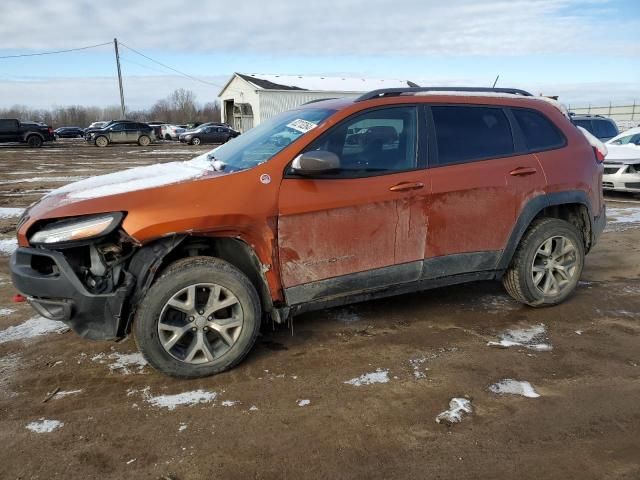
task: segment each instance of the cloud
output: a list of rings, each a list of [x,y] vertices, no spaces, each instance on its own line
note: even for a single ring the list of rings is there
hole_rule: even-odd
[[[308,2],[281,0],[265,4],[263,0],[238,1],[231,4],[204,0],[194,3],[183,3],[172,0],[155,0],[151,2],[72,0],[53,2],[46,0],[3,0],[0,36],[6,49],[45,49],[66,48],[105,42],[116,36],[134,48],[176,51],[259,53],[294,55],[519,55],[535,53],[580,52],[587,48],[609,53],[614,46],[636,52],[640,43],[634,33],[640,26],[640,21],[632,15],[621,16],[612,23],[605,14],[611,7],[607,0],[452,0],[445,2],[438,0],[366,0]],[[628,35],[628,42],[608,41],[608,36]]]

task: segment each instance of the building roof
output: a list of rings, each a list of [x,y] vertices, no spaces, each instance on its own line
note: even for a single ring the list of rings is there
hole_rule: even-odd
[[[258,90],[271,90],[324,91],[346,93],[361,93],[384,88],[398,88],[416,85],[407,80],[387,79],[380,79],[345,77],[310,76],[260,74],[249,74],[235,73],[234,76],[237,76],[254,85]],[[224,91],[230,82],[221,90]]]

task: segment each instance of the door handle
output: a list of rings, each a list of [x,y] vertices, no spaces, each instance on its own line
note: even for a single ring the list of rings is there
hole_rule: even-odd
[[[515,176],[524,176],[531,175],[537,173],[537,169],[533,167],[518,167],[510,172],[510,175]]]
[[[389,190],[392,191],[396,192],[414,190],[422,189],[424,186],[424,184],[420,182],[403,182],[398,184],[397,184],[390,187]]]

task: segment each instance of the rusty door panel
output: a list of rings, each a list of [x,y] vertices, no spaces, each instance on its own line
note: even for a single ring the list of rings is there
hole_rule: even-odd
[[[424,205],[428,187],[418,191],[389,191],[390,187],[404,181],[419,181],[424,172],[408,172],[367,178],[331,180],[284,179],[282,183],[280,193],[280,211],[278,223],[278,241],[282,282],[285,288],[325,279],[423,259],[426,236],[426,219]]]

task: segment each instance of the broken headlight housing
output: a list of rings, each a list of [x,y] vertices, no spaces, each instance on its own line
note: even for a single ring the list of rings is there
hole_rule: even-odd
[[[61,220],[48,224],[30,236],[29,243],[33,245],[51,245],[60,246],[68,243],[75,245],[80,241],[91,240],[104,236],[110,233],[119,226],[124,215],[120,212],[102,214]]]

